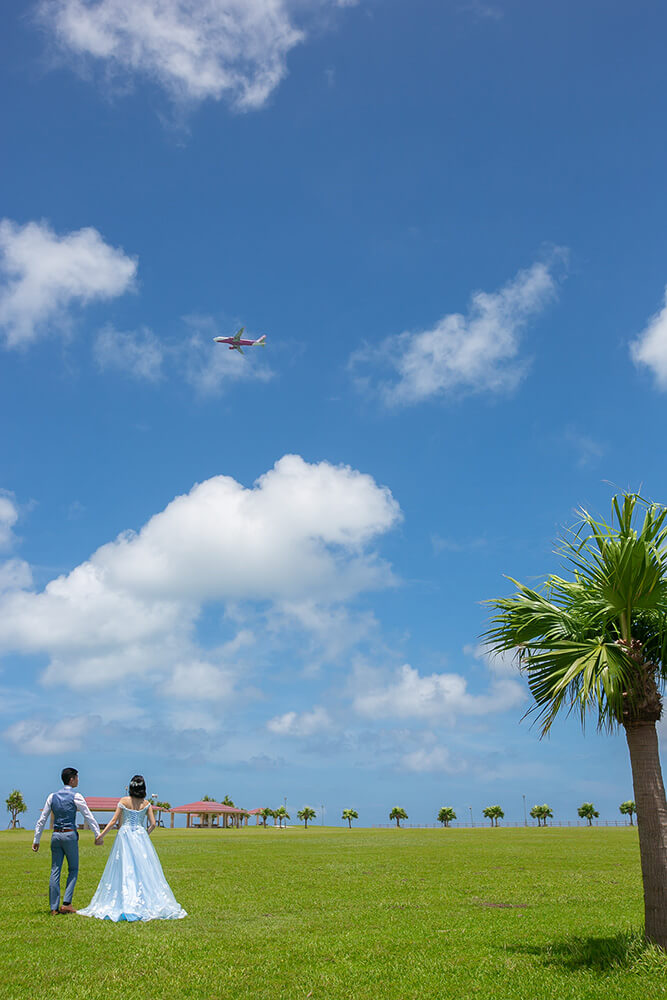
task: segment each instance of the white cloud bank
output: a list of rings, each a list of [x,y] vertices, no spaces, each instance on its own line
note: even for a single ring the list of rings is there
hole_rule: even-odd
[[[457,313],[445,315],[432,329],[414,333],[410,331],[388,337],[377,346],[364,346],[350,357],[350,368],[359,386],[375,389],[386,404],[394,406],[415,404],[447,393],[506,392],[514,389],[525,373],[527,363],[519,357],[520,335],[529,320],[539,314],[556,295],[555,265],[563,260],[564,252],[559,249],[547,262],[539,262],[518,273],[514,279],[494,293],[478,291],[473,294],[467,315]],[[384,369],[388,375],[376,377],[376,372]]]
[[[659,389],[667,390],[667,289],[665,295],[665,304],[662,309],[651,318],[646,327],[630,345],[630,355],[636,365],[647,367],[652,373]]]
[[[127,532],[97,550],[87,561],[49,583],[41,593],[11,590],[0,597],[0,652],[43,653],[50,657],[43,681],[80,689],[111,686],[124,677],[143,676],[162,684],[164,695],[198,697],[197,683],[209,698],[226,696],[231,682],[228,670],[235,650],[224,649],[214,656],[203,654],[193,642],[194,625],[204,605],[211,602],[254,601],[272,604],[303,599],[335,604],[366,590],[392,583],[391,569],[369,548],[375,538],[397,524],[401,511],[388,489],[378,486],[371,477],[348,467],[307,463],[297,455],[286,455],[249,490],[228,476],[217,476],[195,486],[187,495],[179,496],[137,532]]]
[[[287,73],[286,59],[289,52],[305,38],[305,32],[293,22],[293,15],[315,14],[328,6],[352,6],[347,2],[322,0],[42,0],[39,8],[41,19],[54,34],[63,49],[78,56],[102,61],[110,72],[142,76],[155,81],[179,101],[195,101],[226,98],[237,110],[248,111],[262,107]]]
[[[0,223],[0,332],[8,347],[22,346],[33,340],[49,326],[61,329],[69,326],[71,307],[110,299],[120,295],[130,288],[137,272],[137,263],[120,249],[109,246],[95,228],[86,228],[59,236],[44,222],[30,222],[22,226],[4,218]]]

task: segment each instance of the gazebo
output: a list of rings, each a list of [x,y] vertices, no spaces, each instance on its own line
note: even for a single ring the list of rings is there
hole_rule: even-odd
[[[171,816],[170,828],[174,828],[175,814],[186,814],[186,828],[193,828],[192,816],[200,816],[200,826],[209,828],[221,826],[220,821],[222,817],[222,828],[235,827],[240,827],[244,817],[247,825],[248,812],[244,809],[212,801],[201,801],[175,807],[170,810]]]

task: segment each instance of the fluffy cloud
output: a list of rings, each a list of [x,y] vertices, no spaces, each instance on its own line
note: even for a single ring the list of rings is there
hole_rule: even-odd
[[[447,314],[430,331],[406,332],[386,338],[378,347],[363,347],[350,358],[350,367],[359,385],[376,388],[387,405],[408,405],[453,392],[505,392],[514,389],[525,372],[526,364],[519,358],[520,334],[529,320],[541,312],[556,294],[555,265],[564,255],[559,251],[549,261],[537,263],[519,272],[513,280],[495,293],[475,292],[467,315]],[[380,376],[375,384],[375,370],[387,370],[387,377]],[[371,375],[364,374],[370,365]]]
[[[378,486],[372,478],[348,467],[306,463],[300,456],[287,455],[249,489],[225,475],[209,479],[173,501],[137,533],[127,532],[97,550],[87,561],[49,583],[42,592],[9,591],[0,598],[0,650],[48,654],[49,662],[43,680],[76,688],[109,686],[123,677],[140,676],[161,681],[163,693],[181,698],[189,673],[213,698],[226,695],[229,679],[220,670],[238,649],[229,651],[216,662],[198,652],[193,637],[197,619],[206,603],[246,600],[267,603],[316,599],[323,603],[343,601],[367,589],[383,587],[392,581],[391,570],[369,547],[374,539],[397,523],[401,513],[389,490]]]
[[[312,711],[300,713],[291,711],[273,718],[266,724],[269,731],[279,736],[300,737],[308,737],[331,727],[331,720],[326,710],[320,706],[316,706]]]
[[[630,345],[630,354],[636,365],[647,367],[652,373],[659,389],[667,390],[667,290],[665,291],[665,306],[650,319],[646,327]]]
[[[358,714],[375,720],[387,718],[452,721],[459,715],[470,716],[481,716],[504,711],[521,703],[526,698],[522,684],[512,678],[501,676],[493,678],[488,692],[484,694],[473,694],[469,692],[466,677],[455,673],[436,673],[429,675],[420,675],[417,669],[406,664],[397,670],[387,683],[378,672],[365,670],[357,672],[356,691],[352,705]]]
[[[54,755],[80,749],[86,735],[92,727],[94,720],[87,716],[76,716],[62,719],[54,724],[37,719],[22,720],[11,725],[3,734],[6,740],[21,753],[35,755]]]
[[[112,326],[108,326],[99,332],[96,338],[93,351],[97,365],[100,370],[114,370],[127,372],[133,377],[155,382],[161,378],[164,350],[158,338],[149,329],[144,328],[139,331],[123,332],[115,330]]]
[[[287,73],[286,58],[291,49],[304,40],[306,34],[292,22],[292,12],[316,12],[327,5],[327,0],[156,0],[42,0],[40,8],[42,18],[64,49],[79,56],[101,60],[111,72],[143,76],[156,82],[179,101],[196,101],[225,98],[240,111],[260,108]],[[349,6],[347,0],[334,0],[334,6]]]
[[[136,274],[137,264],[121,250],[106,243],[96,229],[86,228],[59,236],[44,222],[31,222],[21,226],[4,218],[0,223],[0,330],[8,347],[24,345],[36,338],[47,324],[66,327],[70,319],[70,310],[76,304],[82,305],[115,297],[129,289]]]

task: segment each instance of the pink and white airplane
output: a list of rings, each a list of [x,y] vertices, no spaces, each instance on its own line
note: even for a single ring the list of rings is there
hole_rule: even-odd
[[[238,350],[241,354],[245,354],[241,347],[248,346],[265,346],[266,342],[266,336],[262,335],[258,340],[242,339],[242,335],[245,328],[243,327],[232,337],[218,337],[214,338],[214,342],[229,345],[229,350]]]

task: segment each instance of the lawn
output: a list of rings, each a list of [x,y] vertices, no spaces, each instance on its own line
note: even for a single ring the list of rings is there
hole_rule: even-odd
[[[667,957],[641,944],[642,903],[636,829],[576,829],[374,830],[314,827],[308,830],[158,831],[153,838],[174,893],[190,915],[182,921],[119,925],[71,916],[49,917],[47,895],[50,854],[47,834],[38,855],[30,853],[30,832],[0,833],[2,945],[0,955],[0,995],[8,1000],[52,1000],[56,997],[96,1000],[287,998],[390,1000],[491,997],[506,1000],[667,997]],[[87,905],[101,873],[110,844],[96,849],[88,832],[81,836],[81,870],[74,904]]]

